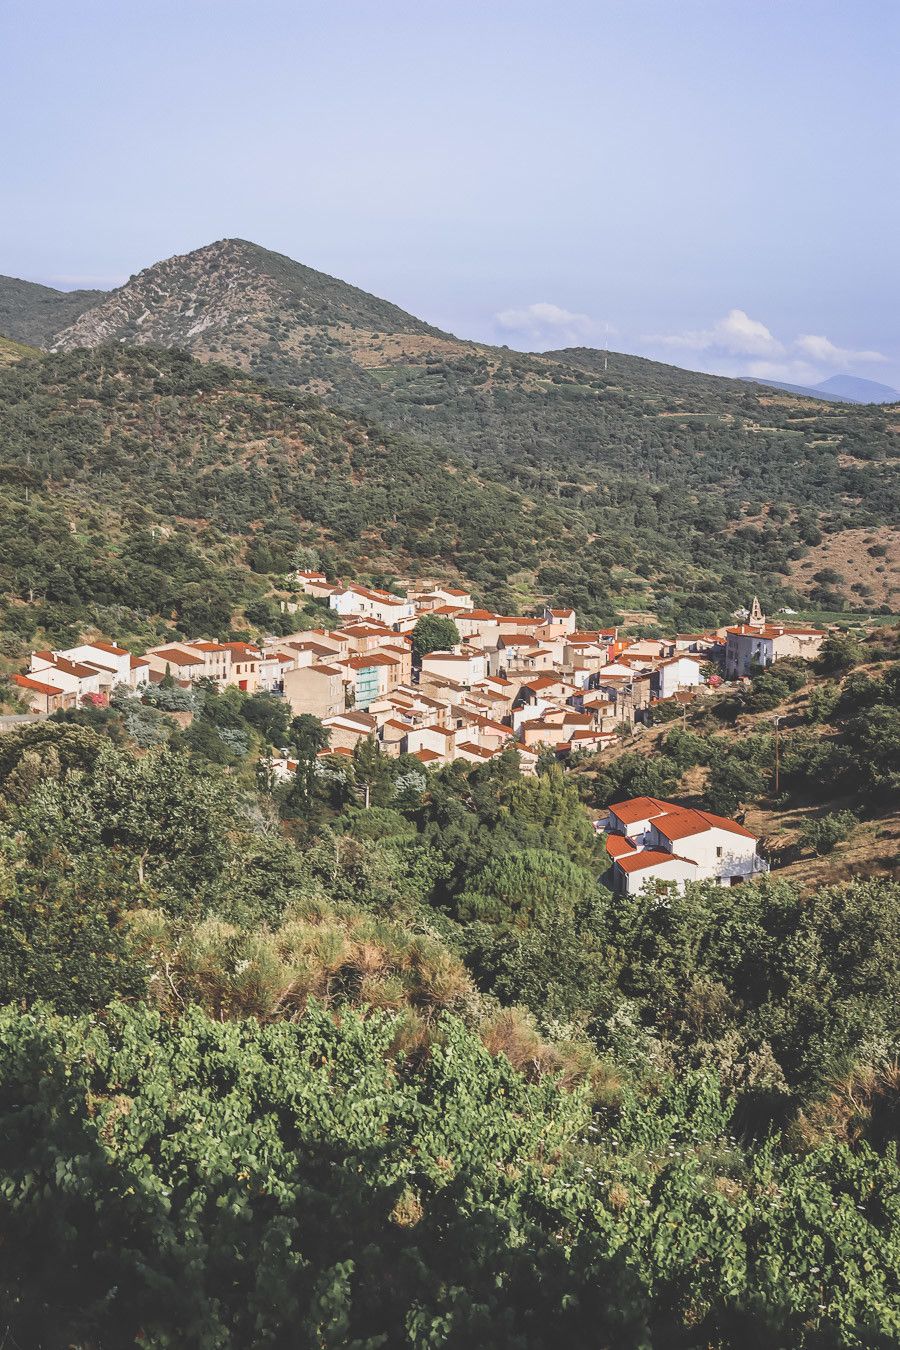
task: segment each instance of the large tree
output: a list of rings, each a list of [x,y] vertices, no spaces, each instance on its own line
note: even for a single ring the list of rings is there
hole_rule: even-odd
[[[413,653],[420,659],[432,651],[449,649],[458,645],[461,639],[459,631],[455,623],[445,616],[433,614],[425,614],[417,622],[412,634]]]

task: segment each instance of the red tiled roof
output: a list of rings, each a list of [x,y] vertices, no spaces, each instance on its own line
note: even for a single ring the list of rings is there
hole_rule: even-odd
[[[801,636],[825,636],[825,631],[804,627],[793,627],[769,624],[762,626],[740,625],[726,628],[728,634],[763,638],[767,640],[784,635]]]
[[[51,664],[62,673],[68,674],[76,678],[86,678],[97,674],[96,669],[84,664],[73,662],[66,658],[51,651],[38,651],[35,655]]]
[[[120,656],[129,654],[127,650],[116,645],[100,641],[93,641],[85,644],[86,645],[105,652],[109,654]]]
[[[159,659],[178,666],[192,666],[205,664],[202,658],[176,648],[166,648],[152,653]]]
[[[608,808],[625,824],[631,824],[641,820],[646,820],[662,814],[668,809],[667,804],[646,796],[642,796],[613,804]]]
[[[625,836],[614,834],[608,834],[606,840],[606,846],[607,852],[611,858],[616,859],[621,857],[638,851],[638,846]]]
[[[46,696],[57,696],[62,694],[63,690],[29,676],[18,674],[14,674],[11,678],[13,683],[20,687],[34,691]]]
[[[493,758],[496,752],[479,746],[475,743],[470,741],[466,741],[457,744],[457,751],[463,751],[483,759],[489,759]]]
[[[659,850],[645,849],[632,854],[617,858],[616,863],[625,873],[630,873],[651,867],[677,861],[691,863],[691,860],[685,859],[676,854]]]

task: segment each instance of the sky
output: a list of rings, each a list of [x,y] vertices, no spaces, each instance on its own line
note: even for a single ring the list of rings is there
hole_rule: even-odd
[[[246,238],[361,286],[458,335],[528,349],[604,344],[693,368],[810,383],[845,370],[900,388],[900,4],[895,0],[315,0],[7,0],[0,11],[0,100],[6,133],[0,167],[0,272],[54,285],[112,287],[152,262],[226,236]]]

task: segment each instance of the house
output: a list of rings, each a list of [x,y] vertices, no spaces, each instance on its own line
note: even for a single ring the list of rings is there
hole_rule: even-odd
[[[96,666],[72,660],[58,652],[47,650],[32,653],[29,674],[33,678],[74,696],[77,703],[89,695],[107,694],[114,682],[114,671],[102,671]]]
[[[230,653],[230,670],[228,682],[236,685],[240,690],[253,694],[259,687],[259,667],[264,658],[261,648],[244,642],[232,642],[224,644]]]
[[[456,756],[456,730],[434,726],[409,729],[406,738],[407,753],[416,754],[422,750],[431,752],[435,757],[435,762],[451,763]]]
[[[576,629],[576,614],[573,608],[552,608],[546,605],[543,610],[543,622],[545,626],[553,628],[565,633],[573,633]]]
[[[283,679],[283,691],[294,715],[309,714],[322,719],[343,712],[345,707],[344,684],[345,673],[340,666],[323,661],[285,672]]]
[[[161,677],[169,675],[176,680],[192,683],[207,677],[206,673],[207,663],[205,657],[185,646],[168,645],[147,650],[146,657],[149,662],[151,673]]]
[[[500,633],[499,623],[496,615],[485,609],[470,609],[463,612],[458,613],[454,621],[462,639],[477,639],[483,648],[496,648]]]
[[[298,569],[294,574],[294,578],[299,588],[307,595],[316,599],[326,599],[343,588],[340,582],[330,582],[324,574],[318,571]]]
[[[726,632],[725,665],[726,678],[733,679],[749,676],[755,667],[766,667],[785,657],[795,657],[810,661],[817,657],[826,635],[825,631],[801,627],[790,627],[765,622],[761,624],[750,623],[728,628]]]
[[[107,677],[112,685],[118,684],[134,687],[135,683],[145,682],[149,677],[149,666],[137,667],[136,674],[132,674],[131,654],[128,650],[113,643],[98,640],[84,643],[59,654],[73,662],[80,663],[97,670],[101,677],[101,683],[106,683]]]
[[[414,601],[416,608],[422,612],[435,612],[444,607],[451,607],[457,610],[471,610],[475,607],[471,594],[467,591],[461,588],[442,585],[436,585],[426,592],[413,594],[409,598]]]
[[[19,692],[19,697],[26,701],[30,712],[37,714],[43,713],[49,714],[76,706],[76,695],[47,680],[38,679],[28,675],[14,674],[11,678],[11,682]]]
[[[377,727],[376,719],[364,712],[355,709],[323,719],[323,725],[329,730],[329,747],[332,752],[345,749],[352,751],[359,742],[376,735]]]
[[[486,657],[482,654],[470,650],[464,653],[458,653],[447,651],[433,651],[422,658],[421,668],[422,678],[434,677],[448,680],[462,687],[470,687],[486,677]]]
[[[614,804],[608,808],[605,825],[608,835],[607,848],[611,861],[612,889],[618,894],[636,894],[650,881],[666,881],[682,891],[688,881],[714,881],[721,886],[735,885],[768,870],[768,864],[759,856],[757,838],[738,822],[713,813],[647,797],[639,797]]]
[[[386,624],[392,625],[404,619],[413,617],[415,612],[414,605],[406,599],[382,590],[351,585],[328,596],[328,605],[340,615],[377,619]]]
[[[382,652],[377,651],[343,658],[337,662],[344,669],[353,692],[353,705],[364,710],[374,701],[399,682],[400,659]]]
[[[660,662],[650,674],[651,696],[657,699],[666,699],[681,690],[691,688],[705,683],[701,658],[683,653],[679,653]]]

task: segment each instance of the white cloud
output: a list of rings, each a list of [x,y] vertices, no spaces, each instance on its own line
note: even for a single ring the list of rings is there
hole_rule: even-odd
[[[827,364],[851,365],[861,363],[866,364],[886,361],[887,357],[877,351],[845,349],[837,346],[824,336],[810,335],[801,335],[794,343],[795,348],[813,360]]]
[[[761,356],[782,354],[784,347],[761,321],[751,318],[744,310],[733,308],[709,329],[689,331],[675,334],[650,336],[645,341],[697,351],[718,352],[733,355],[746,355]]]
[[[805,334],[784,343],[763,322],[748,315],[744,310],[734,308],[708,328],[648,336],[643,341],[656,348],[680,349],[704,354],[707,369],[711,366],[717,373],[744,374],[763,379],[775,379],[793,383],[817,383],[825,376],[849,367],[887,361],[879,351],[843,349],[824,336]]]
[[[510,334],[537,346],[545,345],[556,346],[576,345],[598,341],[606,330],[603,326],[586,314],[573,312],[548,302],[538,302],[519,308],[510,308],[495,314],[495,324],[500,331]]]

